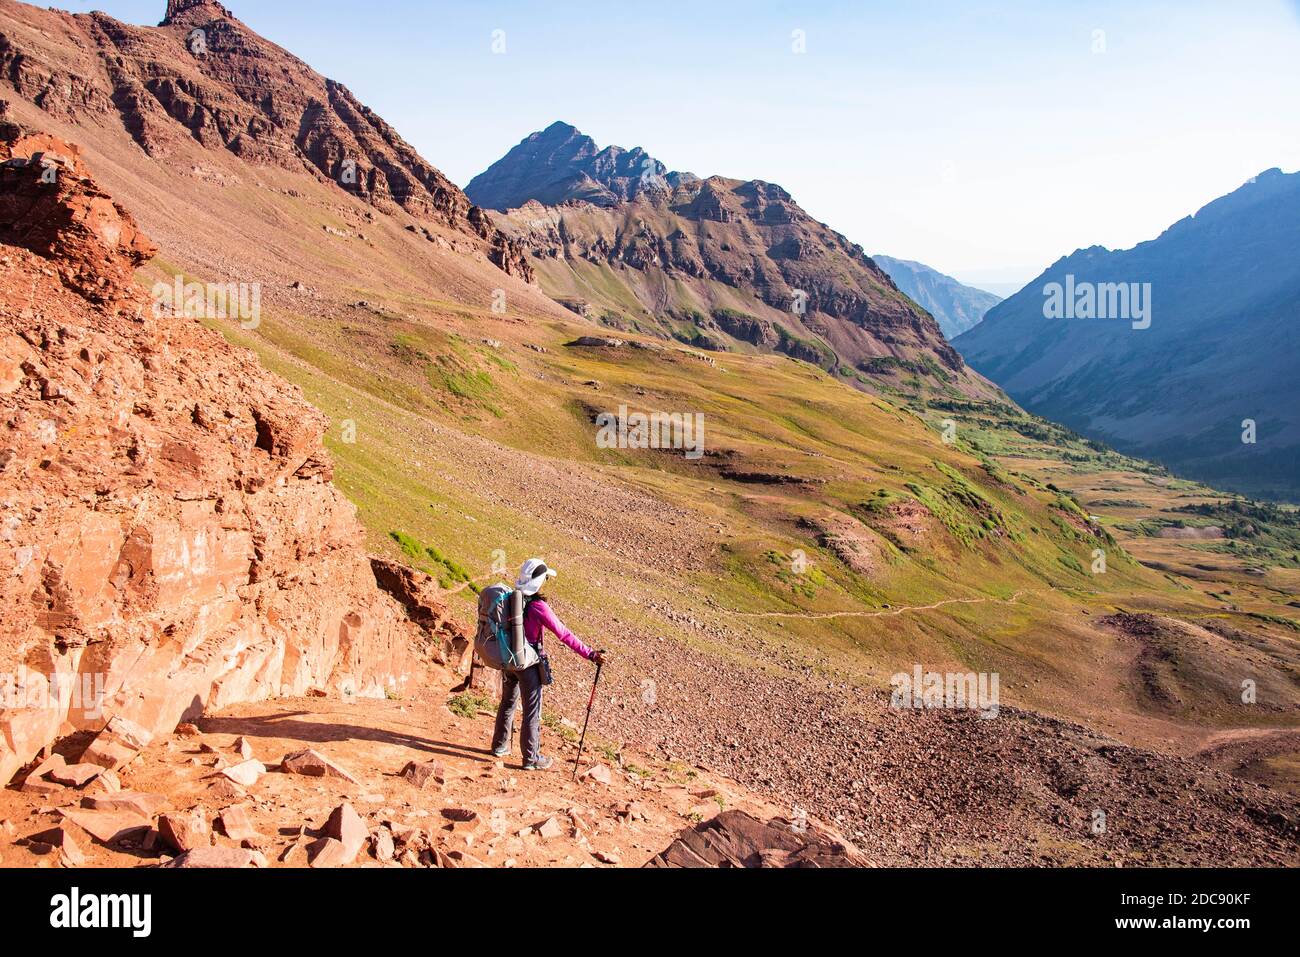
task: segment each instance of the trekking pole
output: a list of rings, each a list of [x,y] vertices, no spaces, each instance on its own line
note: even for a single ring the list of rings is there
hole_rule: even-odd
[[[575,761],[572,779],[576,781],[586,734],[596,694],[597,687],[603,666],[603,662],[598,662],[596,671],[582,731],[579,748]]]

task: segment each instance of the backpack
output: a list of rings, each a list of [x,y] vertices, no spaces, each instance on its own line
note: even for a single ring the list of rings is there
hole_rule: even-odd
[[[478,629],[474,643],[476,652],[485,665],[496,670],[518,672],[536,665],[540,659],[535,648],[525,640],[523,625],[524,605],[523,596],[507,585],[496,584],[480,592],[478,610]]]

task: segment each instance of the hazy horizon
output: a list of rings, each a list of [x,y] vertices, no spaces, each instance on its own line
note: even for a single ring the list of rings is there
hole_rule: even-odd
[[[1048,9],[1028,1],[974,5],[945,0],[905,6],[827,2],[802,10],[767,4],[664,4],[615,10],[583,0],[558,9],[529,0],[508,4],[423,3],[399,0],[367,18],[337,0],[256,5],[228,0],[233,14],[355,93],[461,187],[530,133],[563,119],[605,146],[642,147],[673,169],[780,183],[809,213],[865,248],[919,261],[966,283],[1006,296],[1062,256],[1084,247],[1127,248],[1148,239],[1266,168],[1300,168],[1300,126],[1278,122],[1300,98],[1300,14],[1294,1],[1258,0],[1232,5],[1164,0],[1135,5],[1107,0]],[[103,0],[94,6],[130,23],[157,24],[166,0]]]

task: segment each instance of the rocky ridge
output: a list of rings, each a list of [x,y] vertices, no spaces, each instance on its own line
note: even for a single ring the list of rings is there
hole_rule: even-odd
[[[469,197],[496,211],[497,224],[530,251],[547,292],[616,328],[658,331],[715,351],[749,347],[791,355],[864,385],[910,372],[967,395],[988,395],[996,390],[969,369],[945,338],[934,318],[910,300],[858,245],[810,216],[777,184],[673,172],[641,150],[597,149],[593,140],[566,124],[558,123],[527,138],[467,186]],[[608,266],[642,306],[636,313],[601,291]],[[589,281],[572,286],[584,266],[596,267]]]
[[[182,140],[193,140],[210,150],[230,152],[247,163],[303,171],[358,196],[381,211],[405,213],[473,240],[500,269],[528,281],[532,272],[520,249],[494,226],[488,216],[343,85],[323,77],[294,56],[251,31],[220,4],[206,0],[169,2],[163,23],[157,28],[130,26],[101,13],[77,14],[43,11],[7,0],[0,7],[9,20],[0,30],[0,72],[19,94],[56,118],[81,120],[92,114],[100,123],[121,125],[147,156],[166,161]]]
[[[1300,269],[1293,251],[1300,242],[1300,174],[1271,168],[1147,240],[1128,249],[1082,248],[1060,258],[954,342],[970,364],[996,380],[1025,408],[1129,454],[1162,463],[1180,475],[1254,497],[1300,502],[1300,390],[1294,373]]]

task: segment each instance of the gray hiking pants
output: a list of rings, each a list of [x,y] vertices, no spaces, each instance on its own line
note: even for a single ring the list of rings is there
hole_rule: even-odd
[[[534,666],[521,672],[503,672],[502,695],[497,715],[492,745],[493,751],[504,751],[509,749],[511,743],[514,715],[522,693],[523,705],[523,715],[520,739],[523,763],[527,765],[535,762],[539,756],[539,738],[543,691],[540,666]]]

